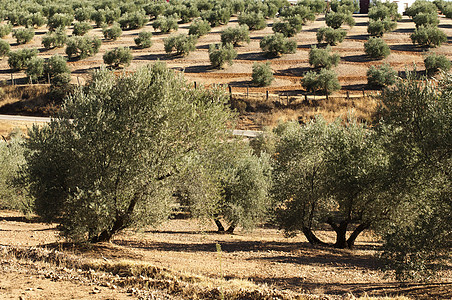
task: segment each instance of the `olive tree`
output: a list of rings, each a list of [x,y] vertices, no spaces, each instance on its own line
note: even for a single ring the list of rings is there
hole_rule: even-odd
[[[54,31],[50,31],[45,34],[42,38],[42,43],[45,49],[50,49],[56,47],[63,47],[65,44],[67,40],[67,36],[64,28],[60,27]]]
[[[252,82],[259,86],[267,86],[271,84],[271,83],[274,79],[273,73],[269,62],[265,63],[255,63],[253,64],[252,73]]]
[[[2,58],[8,54],[10,50],[10,44],[7,42],[3,40],[0,40],[0,57],[2,57]]]
[[[133,58],[130,48],[126,47],[118,47],[116,48],[108,51],[107,50],[103,56],[104,63],[115,68],[119,68],[121,66],[119,65],[127,66],[129,65]]]
[[[390,53],[390,48],[382,38],[372,37],[369,40],[364,43],[364,50],[366,54],[370,57],[374,59],[382,59],[387,57]]]
[[[180,34],[176,35],[173,35],[169,37],[164,39],[164,46],[165,52],[169,54],[174,51],[175,51],[176,55],[186,56],[187,55],[192,51],[194,51],[196,47],[195,46],[197,41],[197,37],[195,36],[184,34]]]
[[[327,69],[323,67],[319,72],[311,71],[307,72],[301,80],[302,85],[307,91],[316,92],[318,91],[326,95],[330,94],[335,91],[340,90],[341,86],[338,79],[337,74],[332,70]]]
[[[152,39],[152,33],[148,31],[143,31],[139,33],[137,38],[134,39],[134,41],[138,48],[148,48],[152,46],[152,42],[151,37]]]
[[[441,44],[447,42],[447,35],[443,31],[436,27],[426,26],[428,27],[420,26],[415,29],[414,33],[412,33],[410,37],[413,43],[413,44],[417,44],[423,47],[434,47],[441,46]]]
[[[218,68],[220,69],[225,68],[226,63],[230,65],[232,65],[233,61],[237,56],[237,52],[231,44],[221,45],[223,44],[211,44],[209,47],[209,59],[213,68]]]
[[[373,86],[380,87],[389,86],[395,83],[397,75],[397,72],[388,64],[384,64],[378,67],[374,66],[370,66],[366,73],[367,77],[368,85]]]
[[[328,26],[334,29],[338,29],[339,28],[344,24],[346,24],[352,27],[355,25],[355,21],[352,15],[352,14],[340,12],[329,12],[325,17],[325,21],[327,25]]]
[[[246,25],[239,25],[241,26],[227,28],[222,32],[221,37],[221,41],[224,45],[229,43],[233,45],[234,46],[238,46],[243,42],[250,43],[249,30],[248,26]]]
[[[27,48],[14,51],[10,51],[8,54],[8,64],[12,70],[17,71],[21,70],[26,68],[26,65],[29,60],[37,56],[38,50],[35,48],[28,49]]]
[[[433,74],[439,71],[440,70],[442,70],[446,72],[450,70],[451,66],[452,65],[450,60],[444,55],[433,53],[431,53],[424,58],[424,62],[425,68],[428,74]]]
[[[313,46],[310,51],[309,54],[309,63],[312,67],[317,68],[323,68],[330,69],[334,66],[337,66],[340,60],[340,55],[337,53],[331,53],[331,48],[332,47],[328,46],[325,48],[318,48],[315,46]]]
[[[91,82],[67,98],[57,116],[49,123],[41,127],[36,126],[31,129],[26,144],[25,166],[22,180],[28,184],[30,193],[34,199],[34,209],[46,222],[57,222],[63,235],[71,240],[97,242],[110,240],[114,234],[126,228],[157,223],[167,218],[174,204],[174,188],[188,171],[186,167],[193,157],[225,140],[232,115],[225,105],[228,97],[221,89],[192,89],[179,74],[167,69],[165,65],[158,63],[140,69],[133,73],[117,76],[103,69],[94,73]]]
[[[295,53],[297,45],[295,41],[287,38],[281,33],[276,33],[274,34],[265,36],[260,42],[260,47],[267,55],[272,56],[280,56],[283,54]]]
[[[328,44],[332,46],[334,46],[342,42],[347,34],[347,31],[343,29],[339,28],[338,29],[334,29],[330,27],[322,27],[318,29],[316,36],[319,44],[323,41]]]
[[[193,35],[199,37],[205,35],[211,31],[211,27],[208,21],[200,19],[196,19],[189,27],[189,35]]]
[[[14,30],[12,36],[17,39],[16,40],[18,44],[25,44],[31,41],[33,38],[35,34],[34,30],[31,28],[22,28],[20,29]]]
[[[83,59],[94,55],[98,52],[101,45],[101,41],[99,38],[95,37],[82,36],[82,37],[77,36],[69,39],[67,43],[67,46],[65,51],[69,58],[70,59],[76,57],[80,59]]]

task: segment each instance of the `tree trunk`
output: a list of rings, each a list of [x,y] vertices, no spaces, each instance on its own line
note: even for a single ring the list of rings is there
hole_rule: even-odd
[[[349,222],[347,221],[341,221],[338,225],[331,220],[333,219],[328,219],[327,222],[333,229],[336,233],[336,242],[333,246],[336,248],[344,249],[348,247],[346,236],[347,229]]]
[[[227,232],[232,234],[236,227],[236,225],[235,224],[231,224],[227,230]]]
[[[219,219],[214,219],[216,226],[217,224],[218,232],[224,232],[225,230],[224,226],[222,224]]]
[[[362,223],[364,224],[360,224],[353,232],[350,236],[347,241],[348,248],[352,249],[354,247],[355,241],[359,234],[370,227],[370,224],[368,223]]]
[[[318,245],[327,246],[328,244],[322,241],[318,238],[315,235],[312,231],[311,228],[305,227],[302,230],[309,243],[313,245]]]

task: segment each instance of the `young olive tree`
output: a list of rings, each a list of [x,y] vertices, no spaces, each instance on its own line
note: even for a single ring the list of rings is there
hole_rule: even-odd
[[[103,35],[106,40],[111,40],[113,41],[118,39],[122,34],[122,30],[119,24],[115,23],[109,28],[106,27],[102,29],[102,31]]]
[[[426,70],[428,74],[433,74],[441,70],[446,72],[450,70],[451,68],[451,61],[444,55],[437,54],[435,53],[431,53],[424,58],[424,63]]]
[[[390,55],[390,49],[389,47],[382,38],[372,37],[369,40],[364,43],[364,50],[367,55],[373,59],[383,59]]]
[[[352,27],[355,25],[355,21],[352,14],[345,13],[341,12],[336,12],[332,11],[334,12],[329,12],[325,17],[325,21],[327,25],[328,26],[334,29],[338,29],[339,28],[344,24],[346,24]]]
[[[50,49],[55,47],[59,48],[64,46],[67,40],[66,30],[64,28],[60,27],[55,30],[55,31],[51,32],[51,31],[47,32],[42,38],[42,43],[45,49]]]
[[[60,55],[54,55],[45,62],[44,67],[44,77],[50,79],[51,84],[55,86],[67,85],[70,81],[70,69],[67,63],[66,58]]]
[[[323,49],[322,48],[318,48],[315,46],[313,46],[310,51],[309,54],[309,63],[312,67],[317,68],[323,68],[330,69],[334,66],[337,66],[340,60],[340,55],[337,53],[331,53],[331,47],[329,46]]]
[[[0,38],[4,38],[7,35],[11,33],[13,27],[12,24],[8,23],[9,24],[0,24]]]
[[[73,37],[68,40],[66,49],[65,51],[69,58],[70,59],[76,57],[80,59],[83,59],[94,55],[98,52],[101,45],[101,40],[96,37],[88,37],[86,36],[80,37],[76,36],[78,37]]]
[[[29,60],[28,60],[26,64],[26,68],[25,72],[27,76],[31,80],[38,80],[43,75],[44,71],[44,59],[40,57],[34,57]]]
[[[267,86],[271,84],[271,83],[274,79],[272,70],[269,62],[265,63],[255,63],[253,64],[252,73],[252,82],[257,85],[260,86]]]
[[[8,54],[10,50],[10,44],[7,42],[1,39],[0,40],[0,57],[2,58]]]
[[[436,27],[429,27],[419,26],[414,32],[410,37],[413,43],[413,44],[417,44],[422,47],[437,47],[442,45],[440,44],[447,42],[447,35],[441,30]]]
[[[286,18],[282,21],[275,22],[272,27],[273,32],[278,32],[282,33],[287,37],[292,37],[294,36],[301,31],[303,23],[303,21],[299,15],[295,15]]]
[[[110,240],[113,235],[126,228],[158,223],[168,217],[174,203],[174,189],[184,177],[180,176],[188,171],[186,162],[190,162],[203,151],[211,149],[226,139],[227,127],[232,115],[225,105],[228,97],[223,90],[191,89],[181,75],[167,69],[165,65],[159,63],[140,69],[129,75],[117,76],[102,69],[94,74],[90,83],[67,99],[56,117],[45,126],[31,128],[26,144],[26,166],[23,171],[23,180],[28,184],[30,193],[34,198],[34,209],[46,222],[57,222],[63,235],[71,240],[97,242]]]
[[[249,13],[244,13],[239,16],[238,19],[240,25],[247,25],[250,30],[260,30],[265,28],[267,24],[265,18],[261,13],[251,12]]]
[[[268,55],[277,57],[283,54],[295,53],[297,46],[296,41],[287,38],[281,33],[277,33],[265,36],[260,42],[260,48]]]
[[[209,47],[209,59],[213,68],[217,68],[220,69],[225,68],[226,63],[230,65],[232,65],[233,61],[237,56],[237,52],[231,44],[221,45],[223,44],[211,44]]]
[[[196,48],[197,37],[195,36],[184,34],[181,34],[177,35],[173,35],[169,37],[164,39],[164,44],[165,52],[169,54],[174,51],[175,51],[176,55],[185,56],[189,54],[190,52],[195,50]]]
[[[31,41],[33,38],[35,34],[34,29],[32,28],[22,28],[20,29],[14,30],[12,36],[17,39],[16,40],[18,44],[25,44]]]
[[[381,20],[370,20],[368,26],[367,32],[371,35],[373,36],[382,37],[384,33],[392,31],[397,27],[397,23],[388,18]]]
[[[176,31],[178,30],[178,26],[176,18],[172,17],[159,16],[153,23],[152,27],[153,25],[154,30],[159,30],[163,33],[168,33],[172,30]]]
[[[231,44],[235,47],[235,46],[239,46],[242,42],[250,43],[249,30],[248,26],[246,25],[241,25],[237,27],[231,27],[227,28],[222,32],[221,37],[221,41],[223,45],[230,43]]]
[[[196,19],[189,27],[189,35],[193,35],[199,37],[205,35],[211,31],[211,27],[208,21],[200,19]]]
[[[133,58],[130,48],[126,47],[118,47],[116,48],[108,51],[107,50],[103,56],[103,59],[104,63],[115,68],[119,68],[121,65],[124,66],[128,66],[132,60]]]
[[[329,45],[333,46],[337,45],[342,42],[347,34],[347,31],[343,29],[339,28],[338,29],[334,29],[330,27],[322,27],[318,29],[316,36],[319,44],[323,41]]]
[[[152,39],[152,33],[148,31],[143,31],[139,33],[137,38],[134,39],[134,41],[138,48],[144,49],[145,48],[149,48],[152,46],[152,42],[151,37]]]
[[[311,71],[307,72],[301,80],[302,85],[307,91],[314,92],[320,92],[327,95],[335,91],[340,90],[341,86],[337,77],[337,74],[332,70],[330,70],[323,68],[319,72]]]
[[[384,64],[379,67],[371,66],[367,71],[367,77],[368,85],[378,87],[383,87],[392,85],[395,83],[397,76],[397,72],[393,69],[391,68],[389,64]]]
[[[80,36],[81,36],[85,35],[88,31],[92,29],[92,26],[87,22],[75,22],[73,28],[73,35]]]
[[[28,61],[37,56],[38,50],[35,48],[30,49],[24,48],[26,49],[22,49],[14,51],[10,51],[8,54],[8,64],[13,71],[17,71],[25,69]]]

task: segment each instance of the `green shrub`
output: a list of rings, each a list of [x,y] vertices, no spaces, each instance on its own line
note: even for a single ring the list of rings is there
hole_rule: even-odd
[[[189,52],[193,51],[197,48],[195,46],[197,41],[197,37],[195,36],[184,34],[180,34],[178,35],[174,35],[164,39],[164,44],[165,52],[169,54],[170,53],[174,51],[175,51],[177,56],[178,55],[185,56],[189,54]]]
[[[82,7],[76,9],[74,15],[75,20],[82,22],[89,21],[91,18],[93,11],[94,10],[90,7]]]
[[[419,28],[416,28],[414,33],[410,37],[413,43],[414,44],[418,44],[425,47],[435,47],[439,46],[443,43],[447,42],[447,37],[445,33],[439,29],[435,27],[429,27],[419,26]]]
[[[45,62],[44,67],[44,76],[50,79],[52,85],[63,85],[69,83],[70,79],[70,70],[64,57],[60,55],[54,55]]]
[[[56,29],[60,27],[65,27],[70,26],[73,20],[73,16],[72,15],[57,13],[55,14],[49,18],[47,24],[50,31],[54,31]]]
[[[396,21],[401,20],[402,16],[398,13],[398,8],[397,3],[393,2],[377,2],[376,6],[371,7],[368,14],[370,20],[381,20],[388,19],[388,18],[394,21]]]
[[[2,38],[11,33],[12,27],[13,27],[12,24],[8,23],[9,24],[0,24],[0,38]]]
[[[81,36],[85,35],[88,31],[92,29],[92,27],[89,23],[85,22],[76,22],[75,24],[74,22],[73,35]]]
[[[390,55],[390,50],[388,45],[387,45],[383,39],[375,37],[371,37],[368,41],[364,43],[364,50],[366,54],[370,57],[374,59],[381,59],[385,58]]]
[[[169,4],[165,2],[157,2],[155,3],[151,3],[145,6],[144,5],[144,9],[147,15],[148,15],[151,17],[156,18],[164,13],[166,9]]]
[[[24,48],[26,49],[22,49],[14,51],[10,51],[8,55],[8,64],[13,71],[16,71],[25,69],[26,67],[27,62],[31,59],[37,56],[38,50],[34,48],[30,49]]]
[[[413,17],[420,13],[435,14],[436,14],[438,9],[437,8],[432,2],[424,0],[417,0],[409,7],[405,10],[405,14],[411,17]]]
[[[334,29],[330,27],[323,27],[318,29],[316,36],[319,44],[323,41],[332,46],[338,45],[338,44],[342,42],[347,34],[346,30],[340,28],[336,29]]]
[[[39,57],[32,57],[31,59],[26,62],[26,68],[25,72],[28,78],[31,78],[31,80],[38,80],[38,78],[42,77],[42,76],[44,72],[44,59]]]
[[[99,49],[101,45],[101,40],[96,37],[86,37],[88,36],[78,37],[79,36],[70,38],[67,42],[66,53],[70,59],[75,58],[83,59],[98,53]]]
[[[274,33],[276,34],[266,36],[262,39],[260,43],[260,47],[263,51],[269,55],[274,56],[281,56],[282,54],[295,53],[297,46],[296,41],[290,40],[280,33]]]
[[[42,41],[43,46],[47,49],[50,49],[56,47],[63,47],[67,40],[66,30],[61,27],[56,29],[56,30],[52,32],[48,32],[43,36]]]
[[[274,23],[273,22],[272,30],[276,33],[278,32],[284,34],[284,36],[288,37],[292,37],[302,30],[303,21],[302,20],[300,16],[296,15],[294,16],[288,17],[283,21],[278,21]]]
[[[317,14],[323,13],[325,11],[326,7],[326,2],[322,0],[299,0],[296,4],[305,7],[307,7],[313,12]]]
[[[189,35],[193,35],[199,37],[205,35],[211,31],[211,27],[208,21],[199,19],[196,19],[189,27]]]
[[[20,28],[22,29],[18,29],[14,30],[13,35],[14,39],[15,37],[17,42],[19,44],[25,44],[31,41],[33,38],[35,34],[34,30],[31,28]]]
[[[112,50],[106,51],[104,55],[103,54],[103,59],[104,63],[115,68],[119,68],[121,64],[123,66],[128,66],[132,60],[133,58],[130,48],[126,47],[119,47]]]
[[[195,18],[200,16],[200,13],[195,6],[189,6],[191,7],[184,6],[179,12],[179,13],[181,20],[182,25],[191,21]]]
[[[156,20],[154,21],[152,27],[153,25],[154,30],[159,30],[163,33],[167,33],[171,31],[172,30],[178,30],[178,26],[176,18],[172,17],[158,16]]]
[[[331,10],[335,12],[353,13],[359,10],[359,2],[354,0],[332,0],[331,3]]]
[[[1,39],[0,40],[0,57],[4,57],[5,56],[9,53],[10,49],[10,44],[7,42]]]
[[[433,53],[427,55],[424,60],[425,67],[428,74],[433,74],[439,71],[440,70],[442,70],[446,72],[450,70],[451,68],[451,61],[444,55],[437,54]]]
[[[384,64],[379,67],[371,66],[367,71],[367,77],[368,85],[372,86],[381,87],[388,86],[394,84],[397,76],[397,72],[393,69],[391,68],[389,64]]]
[[[445,16],[447,18],[452,18],[452,3],[448,3],[450,4],[446,5],[442,11],[442,12]]]
[[[315,19],[315,13],[308,6],[304,6],[299,4],[295,5],[287,6],[281,9],[280,16],[286,18],[288,18],[298,16],[302,21],[302,25],[306,24],[309,21],[314,21]]]
[[[134,39],[135,43],[136,44],[138,48],[148,48],[152,46],[152,42],[151,37],[152,39],[152,33],[148,31],[143,31],[139,33],[138,37]]]
[[[253,64],[252,73],[252,82],[257,85],[260,86],[267,86],[271,84],[271,83],[274,79],[272,70],[269,62],[265,63],[255,63]]]
[[[327,26],[331,27],[335,29],[339,28],[344,24],[346,24],[352,27],[355,25],[355,21],[352,14],[350,14],[342,12],[329,12],[325,17],[325,21],[327,25]]]
[[[239,25],[241,26],[227,28],[222,32],[221,37],[221,41],[223,45],[230,43],[234,46],[238,46],[243,42],[250,43],[249,30],[247,25]]]
[[[203,12],[201,15],[202,18],[210,23],[211,27],[216,27],[220,25],[224,25],[228,24],[231,17],[231,13],[229,8],[215,8],[215,9]]]
[[[324,68],[331,69],[331,67],[336,66],[337,66],[340,60],[340,55],[336,53],[331,53],[331,47],[329,46],[323,49],[322,48],[318,48],[315,46],[313,46],[310,51],[309,54],[309,64],[315,68]]]
[[[127,13],[120,18],[118,22],[119,22],[120,26],[123,30],[131,30],[141,28],[145,25],[148,20],[148,19],[144,13],[137,11],[131,13]]]
[[[96,10],[98,11],[94,11],[91,16],[91,20],[95,22],[97,27],[101,27],[105,25],[106,24],[106,20],[105,11],[103,10]]]
[[[213,68],[224,68],[226,63],[230,65],[232,65],[234,59],[236,58],[237,54],[236,50],[234,48],[231,44],[224,45],[218,44],[211,44],[209,47],[209,59]]]
[[[19,16],[19,20],[18,24],[23,26],[27,28],[32,27],[39,27],[43,26],[46,22],[46,20],[42,15],[42,14],[38,12],[39,13],[25,13]]]
[[[388,18],[387,18],[383,20],[370,20],[369,22],[367,31],[370,35],[375,36],[382,37],[384,33],[392,31],[396,29],[397,25],[397,23]]]
[[[437,13],[417,13],[413,18],[414,23],[416,24],[416,28],[418,28],[420,26],[437,26],[439,23],[439,19]]]
[[[306,73],[301,81],[302,85],[307,91],[314,92],[318,91],[324,94],[330,94],[335,91],[339,90],[341,87],[336,73],[332,70],[325,69],[321,69],[319,73],[314,71],[310,71]]]
[[[259,30],[264,29],[267,25],[266,21],[263,15],[260,13],[250,12],[252,13],[245,13],[241,14],[238,18],[239,24],[242,25],[246,24],[250,30]]]
[[[118,23],[114,24],[113,25],[113,26],[109,28],[103,28],[102,33],[103,31],[104,38],[107,40],[117,40],[122,34],[122,30]]]

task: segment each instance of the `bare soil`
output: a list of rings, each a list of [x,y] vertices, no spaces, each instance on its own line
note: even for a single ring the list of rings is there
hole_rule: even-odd
[[[381,264],[375,256],[379,251],[378,238],[367,232],[358,238],[356,250],[343,250],[310,246],[303,236],[285,238],[281,232],[270,228],[259,228],[252,232],[239,231],[233,235],[216,233],[213,222],[190,220],[171,220],[157,227],[136,232],[129,230],[115,237],[112,242],[86,247],[63,243],[53,225],[41,224],[35,219],[27,219],[14,212],[0,211],[0,299],[46,299],[53,296],[59,299],[79,298],[84,299],[126,299],[130,296],[151,299],[170,299],[187,298],[187,291],[202,290],[200,298],[209,299],[219,289],[269,291],[278,295],[275,299],[295,299],[302,296],[309,299],[319,297],[334,299],[348,299],[353,296],[405,296],[415,299],[450,299],[452,295],[452,272],[450,268],[441,274],[441,281],[427,284],[403,283],[396,282],[390,275],[380,270]],[[123,279],[120,271],[114,271],[125,264],[137,267],[142,264],[154,266],[151,272],[132,273],[127,279]],[[144,285],[140,280],[147,273],[152,273],[164,278],[164,283]],[[321,231],[320,235],[325,239],[332,240],[332,231]],[[107,269],[98,267],[103,263],[116,266]],[[89,269],[79,261],[91,261]],[[217,242],[221,247],[221,253],[216,250]],[[262,299],[248,296],[243,299]],[[37,255],[35,251],[48,253]]]

